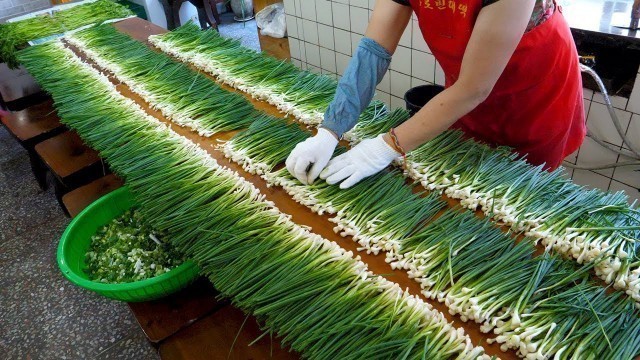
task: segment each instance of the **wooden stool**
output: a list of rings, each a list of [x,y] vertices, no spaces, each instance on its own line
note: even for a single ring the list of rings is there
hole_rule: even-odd
[[[119,178],[114,174],[110,174],[105,176],[69,192],[62,196],[62,201],[68,213],[72,218],[76,216],[89,205],[101,197],[120,187],[124,184],[123,180]]]
[[[156,346],[163,341],[206,316],[229,304],[228,300],[220,300],[216,297],[220,295],[206,278],[198,278],[193,284],[174,294],[158,300],[128,304],[138,323],[150,342]]]
[[[45,190],[47,186],[46,181],[46,168],[35,152],[35,145],[40,142],[66,131],[66,128],[61,124],[57,115],[53,107],[53,102],[49,100],[14,113],[8,113],[4,116],[0,116],[0,119],[6,128],[28,153],[32,170],[40,188]]]
[[[54,177],[55,194],[60,205],[68,216],[67,210],[62,201],[62,196],[74,189],[86,184],[95,179],[108,173],[107,167],[102,162],[97,152],[84,144],[79,136],[74,131],[68,131],[38,143],[35,147],[35,151],[42,160],[44,164]]]
[[[256,341],[263,333],[254,317],[245,315],[241,310],[231,306],[227,306],[200,320],[161,343],[159,349],[160,357],[164,360],[227,360],[268,359],[287,360],[300,359],[299,355],[280,346],[280,340],[266,335]]]

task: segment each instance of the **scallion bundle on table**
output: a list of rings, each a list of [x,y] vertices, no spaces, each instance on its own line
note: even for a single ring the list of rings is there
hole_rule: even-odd
[[[523,358],[542,359],[554,354],[607,354],[615,358],[626,352],[639,351],[626,348],[615,349],[607,345],[612,333],[625,341],[632,333],[613,328],[621,320],[640,315],[633,310],[633,304],[617,295],[607,296],[601,287],[588,281],[588,266],[577,269],[566,260],[546,254],[535,258],[534,241],[525,239],[518,243],[488,222],[468,212],[462,213],[447,211],[435,221],[424,226],[445,205],[432,196],[424,198],[412,193],[397,173],[382,173],[368,178],[351,188],[343,190],[323,182],[307,185],[301,184],[284,169],[271,171],[278,161],[283,162],[289,150],[282,152],[276,147],[275,157],[269,158],[263,145],[270,142],[270,133],[248,130],[235,135],[241,141],[233,142],[233,160],[260,169],[259,174],[272,185],[282,186],[294,199],[319,214],[327,213],[336,215],[329,220],[338,224],[334,230],[359,242],[363,250],[376,253],[384,251],[393,268],[403,269],[422,286],[424,295],[445,303],[453,314],[459,315],[464,321],[473,320],[482,325],[481,329],[486,332],[494,331],[498,336],[493,340],[502,344],[502,350],[515,349]],[[279,139],[301,131],[282,120],[271,119]],[[584,306],[584,299],[567,300],[578,292],[599,305],[597,310]],[[541,308],[571,309],[575,307],[582,310],[539,313]],[[549,337],[548,323],[556,323],[554,335]],[[450,132],[442,137],[460,137],[460,133]],[[590,342],[599,344],[586,350],[583,345]],[[545,326],[548,333],[534,331]],[[470,149],[463,147],[460,151],[461,156]],[[578,329],[571,325],[581,323]],[[268,164],[260,163],[268,158]]]
[[[16,51],[21,48],[27,46],[28,41],[38,39],[76,29],[86,25],[98,23],[108,20],[126,17],[134,15],[129,9],[113,1],[107,0],[98,0],[93,2],[76,6],[69,9],[58,11],[51,15],[47,13],[23,20],[9,23],[0,24],[0,63],[4,62],[11,68],[17,67]]]
[[[126,84],[154,108],[159,109],[164,116],[181,126],[186,126],[204,136],[210,136],[218,132],[233,130],[248,126],[256,115],[252,106],[242,95],[231,93],[221,88],[216,82],[180,63],[174,62],[166,55],[153,51],[147,46],[118,31],[112,25],[103,25],[66,36],[67,41],[81,49],[98,65],[112,74],[120,81]]]
[[[288,124],[281,119],[264,114],[255,119],[248,129],[239,133],[221,147],[225,156],[242,165],[244,169],[253,174],[263,174],[270,171],[277,165],[283,162],[297,144],[309,137],[308,133],[302,130],[295,124]]]
[[[548,248],[575,259],[579,264],[594,265],[597,275],[617,289],[623,290],[637,301],[640,301],[640,258],[637,251],[640,237],[640,212],[627,204],[627,196],[621,192],[611,194],[596,189],[590,190],[574,184],[562,176],[562,169],[547,173],[540,167],[534,167],[504,149],[492,149],[487,146],[463,139],[461,133],[454,131],[445,133],[410,154],[408,174],[427,188],[444,192],[448,196],[460,200],[462,205],[472,210],[479,209],[496,222],[510,226],[512,230],[523,233]]]
[[[352,146],[364,139],[376,137],[379,134],[388,132],[390,129],[398,126],[410,118],[409,114],[406,110],[399,108],[389,112],[385,105],[378,101],[373,101],[365,110],[361,115],[357,123],[354,128],[344,134],[344,139],[348,141]]]
[[[272,58],[268,56],[242,47],[239,41],[221,37],[217,31],[201,31],[195,24],[188,24],[168,33],[149,37],[149,41],[163,51],[193,65],[217,78],[226,84],[250,94],[254,97],[268,102],[287,114],[291,114],[306,124],[318,124],[322,121],[324,112],[333,97],[337,84],[332,78],[300,70],[290,63]]]

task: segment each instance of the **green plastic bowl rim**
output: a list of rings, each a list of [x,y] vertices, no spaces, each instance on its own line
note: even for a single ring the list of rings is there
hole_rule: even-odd
[[[67,264],[64,257],[64,251],[67,241],[71,240],[69,234],[75,226],[76,223],[81,221],[94,208],[102,206],[102,204],[110,200],[110,196],[114,196],[120,192],[128,192],[128,187],[123,187],[103,196],[89,205],[74,218],[67,227],[62,235],[57,251],[57,263],[64,276],[77,285],[89,289],[97,291],[129,291],[141,289],[159,283],[183,273],[192,271],[197,265],[189,259],[179,266],[161,275],[146,279],[127,283],[102,283],[83,278],[74,272]]]

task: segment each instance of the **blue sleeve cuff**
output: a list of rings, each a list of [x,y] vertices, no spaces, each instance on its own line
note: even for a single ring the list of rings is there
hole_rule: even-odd
[[[381,81],[389,66],[391,59],[391,54],[382,46],[374,40],[369,38],[362,38],[343,76],[338,84],[334,98],[325,113],[322,126],[333,131],[340,137],[356,125],[361,112],[369,105],[375,92],[375,88]]]

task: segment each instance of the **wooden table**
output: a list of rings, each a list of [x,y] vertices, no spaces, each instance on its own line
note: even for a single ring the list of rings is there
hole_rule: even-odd
[[[361,256],[362,260],[368,264],[371,271],[377,274],[384,274],[402,287],[421,297],[419,284],[409,278],[406,272],[391,269],[385,261],[384,255],[369,255],[365,253],[357,252],[357,244],[348,238],[343,238],[333,232],[333,224],[328,221],[329,217],[315,214],[305,207],[297,203],[279,187],[268,187],[265,181],[258,176],[249,174],[239,166],[226,159],[221,152],[215,149],[220,140],[229,139],[235,132],[222,133],[209,138],[205,138],[190,130],[174,125],[164,118],[160,112],[152,109],[138,96],[132,93],[126,85],[121,84],[116,87],[122,94],[134,100],[151,115],[168,124],[175,132],[186,137],[200,146],[222,165],[236,171],[252,183],[283,212],[292,215],[292,220],[299,224],[310,226],[314,232]],[[182,359],[201,358],[205,351],[210,357],[219,356],[228,357],[229,341],[232,337],[220,330],[227,318],[234,318],[238,320],[238,313],[229,309],[219,315],[208,317],[202,325],[199,321],[170,338],[178,342],[168,346],[161,345],[161,355],[166,359]],[[477,324],[463,322],[457,317],[449,315],[448,310],[444,304],[425,299],[457,326],[464,328],[471,338],[474,344],[484,346],[489,355],[496,355],[504,359],[517,359],[514,352],[502,353],[496,344],[488,345],[485,336],[481,333]],[[167,31],[137,17],[114,24],[118,30],[146,43],[149,35],[163,33]],[[283,117],[276,108],[266,103],[258,101],[245,94],[241,93],[258,109],[279,117]],[[234,351],[248,351],[245,346],[235,342]],[[268,358],[268,352],[257,356],[256,358]],[[236,91],[228,86],[222,86],[230,91]],[[452,200],[446,199],[451,205],[456,203]],[[208,341],[216,341],[214,346]]]
[[[61,124],[54,108],[52,99],[32,106],[20,111],[8,113],[5,117],[1,117],[3,123],[14,137],[23,145],[32,145],[45,139],[52,136],[52,134],[61,132],[65,130],[63,125]]]
[[[197,360],[256,360],[265,359],[288,360],[300,359],[298,355],[282,348],[277,338],[272,339],[269,335],[260,338],[263,334],[258,324],[254,318],[231,306],[227,306],[195,323],[159,346],[159,352],[162,359]]]
[[[9,69],[6,63],[0,63],[0,105],[5,107],[12,111],[17,111],[22,110],[34,104],[44,101],[48,96],[44,94],[34,78],[21,66],[15,69]]]
[[[195,282],[179,292],[158,300],[128,304],[148,339],[153,343],[157,345],[166,340],[173,335],[188,327],[202,318],[216,312],[229,304],[227,300],[218,299],[219,294],[206,278],[199,278]]]

